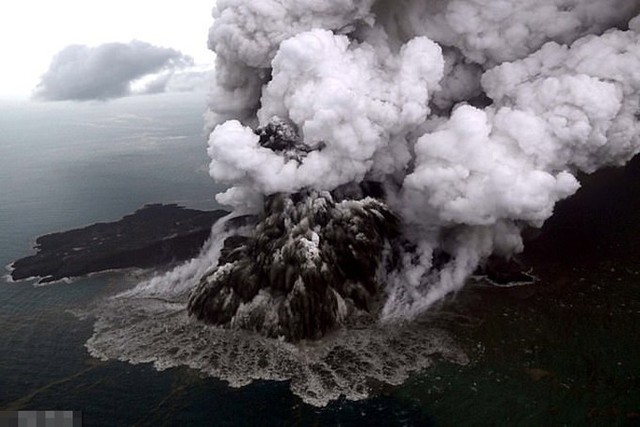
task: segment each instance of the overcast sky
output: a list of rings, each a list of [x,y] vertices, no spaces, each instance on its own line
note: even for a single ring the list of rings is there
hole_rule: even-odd
[[[213,55],[206,47],[208,28],[212,23],[211,10],[216,0],[122,0],[96,1],[64,0],[49,1],[45,0],[0,1],[0,53],[2,57],[0,72],[0,99],[15,98],[29,98],[43,75],[47,72],[54,56],[68,46],[74,44],[86,45],[90,47],[113,42],[127,43],[135,39],[161,47],[174,49],[194,59],[196,64],[213,64]]]

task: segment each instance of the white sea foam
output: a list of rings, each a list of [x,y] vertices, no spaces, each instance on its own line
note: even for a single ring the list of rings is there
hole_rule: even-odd
[[[182,365],[188,366],[211,376],[225,380],[233,387],[243,386],[255,380],[290,381],[291,390],[309,404],[323,406],[341,396],[351,399],[362,399],[368,397],[371,391],[368,382],[377,381],[389,384],[400,384],[412,373],[430,367],[435,358],[442,358],[462,365],[468,362],[467,356],[448,334],[441,330],[417,324],[386,326],[368,321],[370,326],[338,330],[319,341],[294,344],[235,329],[223,329],[207,325],[189,316],[186,309],[188,296],[204,272],[217,262],[223,242],[230,232],[226,230],[227,217],[215,223],[211,240],[206,243],[199,256],[164,274],[142,282],[133,288],[105,300],[92,309],[77,314],[82,317],[95,316],[94,334],[85,344],[91,355],[105,360],[114,359],[137,363],[151,363],[159,370]]]
[[[410,374],[429,368],[437,358],[460,364],[468,363],[468,357],[444,330],[413,324],[389,327],[374,325],[367,328],[339,330],[318,341],[294,344],[261,336],[247,331],[222,329],[204,324],[188,316],[185,301],[130,296],[111,299],[97,310],[94,335],[85,343],[90,354],[97,358],[127,361],[131,363],[153,363],[155,368],[161,370],[176,366],[188,366],[203,373],[226,381],[233,387],[241,387],[255,380],[290,381],[291,390],[305,402],[317,406],[322,406],[342,396],[353,401],[371,396],[371,383],[401,384]]]

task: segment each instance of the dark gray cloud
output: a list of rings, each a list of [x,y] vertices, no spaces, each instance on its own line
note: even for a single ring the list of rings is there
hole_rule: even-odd
[[[42,100],[102,100],[130,95],[132,82],[142,77],[164,71],[170,72],[193,64],[193,59],[174,49],[159,47],[140,41],[133,41],[129,43],[110,43],[92,47],[81,45],[70,45],[55,55],[47,72],[43,75],[34,95]]]

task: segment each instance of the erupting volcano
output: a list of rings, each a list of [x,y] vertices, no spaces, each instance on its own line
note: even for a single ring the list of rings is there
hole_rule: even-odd
[[[411,318],[456,289],[492,254],[507,258],[523,249],[521,230],[540,226],[553,212],[554,203],[573,194],[580,187],[575,174],[626,162],[639,150],[640,38],[637,18],[629,23],[640,7],[629,1],[553,0],[494,2],[465,0],[435,1],[219,1],[208,44],[217,54],[217,69],[208,118],[212,178],[232,185],[218,200],[260,218],[252,231],[233,245],[193,291],[188,309],[201,320],[293,339],[316,337],[344,322],[355,307],[377,318]],[[362,184],[379,189],[375,195],[337,196],[343,187],[360,188]],[[386,248],[395,258],[395,265],[383,267]],[[376,295],[375,310],[368,301]]]
[[[402,332],[388,329],[389,323],[414,319],[446,296],[461,289],[470,276],[491,257],[509,258],[523,250],[523,230],[539,228],[551,217],[556,203],[573,195],[580,185],[577,177],[603,167],[623,165],[640,150],[640,2],[622,0],[218,0],[208,44],[216,54],[216,69],[206,117],[211,177],[229,187],[215,199],[234,209],[231,220],[217,224],[199,257],[114,299],[116,307],[108,306],[88,346],[94,355],[155,362],[162,367],[187,364],[240,385],[257,378],[292,379],[292,388],[308,402],[322,404],[342,394],[354,399],[366,396],[360,385],[369,377],[396,384],[430,363],[426,354],[447,354],[450,360],[466,360],[442,332],[424,331],[405,321]],[[346,350],[362,369],[336,369],[334,350],[342,354]],[[323,338],[312,356],[289,343]],[[235,363],[238,352],[216,353],[240,346],[241,335],[252,336],[240,347],[247,358],[242,366]],[[155,310],[171,312],[159,326]],[[155,298],[173,305],[157,308]],[[118,313],[140,319],[128,323]],[[135,344],[121,337],[137,336]],[[262,364],[264,353],[274,356]],[[253,354],[260,362],[247,362]]]

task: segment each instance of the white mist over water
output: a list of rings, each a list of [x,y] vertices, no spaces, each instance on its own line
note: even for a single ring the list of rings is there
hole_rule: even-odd
[[[197,256],[164,274],[156,276],[139,284],[135,288],[118,295],[119,298],[145,298],[176,299],[184,299],[207,271],[217,264],[224,241],[231,233],[225,228],[232,216],[228,215],[216,221],[212,228],[211,236],[205,243]]]

